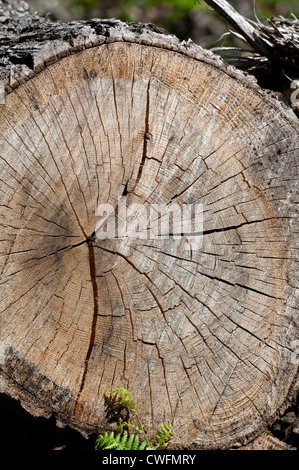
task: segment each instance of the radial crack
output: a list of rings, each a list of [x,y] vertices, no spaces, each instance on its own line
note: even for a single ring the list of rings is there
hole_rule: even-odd
[[[147,147],[149,139],[149,116],[150,94],[150,80],[149,80],[146,92],[146,100],[145,121],[145,128],[144,137],[143,150],[142,159],[140,164],[139,169],[134,187],[134,189],[136,188],[141,178],[142,172],[146,158],[147,158]]]
[[[93,294],[93,299],[94,305],[89,344],[86,355],[84,363],[84,369],[83,373],[80,388],[76,400],[74,407],[74,410],[76,410],[77,404],[85,384],[86,377],[88,369],[89,360],[93,349],[96,331],[96,326],[98,314],[98,289],[96,279],[96,270],[94,252],[94,248],[92,243],[93,241],[91,236],[87,241],[89,257],[90,274],[91,278]]]

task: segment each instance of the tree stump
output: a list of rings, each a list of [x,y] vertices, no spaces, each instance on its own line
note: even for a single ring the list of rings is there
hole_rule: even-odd
[[[159,425],[172,419],[174,428],[173,445],[210,449],[222,449],[245,444],[259,434],[285,409],[298,383],[296,350],[298,334],[298,179],[299,124],[293,114],[259,88],[255,81],[191,42],[182,42],[150,25],[128,24],[115,20],[54,23],[31,12],[23,3],[18,12],[14,3],[3,4],[5,42],[1,42],[2,67],[0,73],[7,94],[1,107],[0,130],[1,218],[0,262],[1,282],[1,341],[4,351],[1,369],[1,390],[18,399],[33,415],[56,416],[58,420],[87,434],[107,428],[103,394],[117,386],[127,388],[133,396],[151,437]],[[95,234],[100,219],[97,211],[100,203],[118,207],[120,197],[149,209],[153,204],[203,204],[203,225],[200,249],[186,250],[187,235],[160,239],[126,237],[100,240]]]

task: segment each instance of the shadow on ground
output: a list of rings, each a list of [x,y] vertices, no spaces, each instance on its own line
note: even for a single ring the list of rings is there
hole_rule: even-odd
[[[80,433],[68,427],[62,428],[57,427],[55,418],[53,416],[47,419],[42,417],[36,418],[24,409],[17,400],[10,398],[4,394],[0,394],[0,420],[2,429],[1,436],[1,449],[5,449],[9,448],[17,450],[21,448],[31,450],[37,449],[39,451],[66,450],[93,450],[96,436],[93,436],[88,439],[84,438]]]

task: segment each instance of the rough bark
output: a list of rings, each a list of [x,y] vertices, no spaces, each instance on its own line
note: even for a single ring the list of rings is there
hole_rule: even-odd
[[[288,403],[299,381],[294,342],[298,337],[298,170],[298,120],[283,106],[260,89],[253,79],[224,64],[220,59],[190,42],[181,44],[177,38],[163,34],[151,25],[126,24],[116,20],[56,23],[36,17],[30,30],[30,11],[18,12],[2,1],[5,30],[1,39],[2,77],[6,92],[0,120],[1,235],[0,246],[1,297],[1,340],[5,348],[0,387],[36,415],[55,415],[57,419],[87,433],[107,429],[103,395],[115,386],[129,388],[151,433],[164,421],[174,420],[174,445],[214,449],[246,444],[270,425]],[[99,203],[118,204],[118,198],[125,195],[129,204],[203,203],[204,223],[201,250],[185,251],[186,236],[179,240],[124,239],[99,241],[94,237]]]

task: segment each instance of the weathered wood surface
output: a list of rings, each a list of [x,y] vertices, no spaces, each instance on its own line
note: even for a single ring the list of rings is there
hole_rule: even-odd
[[[138,409],[152,433],[163,421],[174,420],[174,446],[191,444],[201,448],[226,448],[247,443],[264,430],[286,406],[298,384],[298,363],[294,358],[294,342],[298,337],[298,163],[299,125],[292,113],[262,91],[255,82],[192,43],[183,43],[148,26],[96,20],[65,25],[36,19],[35,28],[28,32],[27,11],[21,13],[24,28],[1,39],[2,79],[7,93],[1,109],[0,129],[1,227],[0,252],[1,292],[1,340],[5,349],[0,386],[1,390],[19,399],[34,415],[54,416],[86,433],[106,428],[103,394],[116,386],[128,388],[138,404]],[[130,203],[203,203],[204,215],[203,243],[199,251],[183,251],[184,240],[96,240],[92,235],[99,220],[95,212],[100,203],[116,204],[123,194]]]

